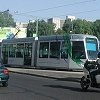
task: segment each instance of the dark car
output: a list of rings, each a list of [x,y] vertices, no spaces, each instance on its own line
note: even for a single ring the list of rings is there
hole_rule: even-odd
[[[8,69],[1,63],[0,64],[0,83],[1,83],[3,87],[7,87],[8,85],[9,73]]]

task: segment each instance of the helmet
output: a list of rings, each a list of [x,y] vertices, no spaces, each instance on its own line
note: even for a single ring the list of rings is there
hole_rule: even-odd
[[[98,54],[98,58],[100,58],[100,51]]]

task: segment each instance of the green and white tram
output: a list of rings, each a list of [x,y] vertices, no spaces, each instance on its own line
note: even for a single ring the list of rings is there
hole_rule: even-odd
[[[91,35],[77,34],[71,34],[65,36],[61,35],[45,36],[40,36],[36,41],[34,37],[28,38],[9,39],[4,40],[3,39],[1,49],[2,47],[2,53],[1,51],[2,59],[4,64],[14,65],[14,66],[16,65],[24,67],[24,66],[26,67],[45,68],[63,69],[70,70],[78,69],[82,69],[85,61],[86,61],[86,59],[94,60],[97,58],[97,54],[99,49],[99,42],[97,38],[97,37]]]

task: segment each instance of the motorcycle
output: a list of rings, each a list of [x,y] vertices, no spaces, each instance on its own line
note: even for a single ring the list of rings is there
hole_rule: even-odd
[[[100,72],[99,72],[100,68],[99,70],[100,62],[100,58],[96,60],[86,60],[86,61],[83,68],[84,76],[82,76],[80,83],[82,90],[86,91],[89,87],[98,88],[100,87]],[[96,82],[95,83],[97,84],[93,84],[93,81],[91,75],[92,77],[92,73],[95,71],[96,72],[98,71],[99,73],[99,74],[97,73],[96,73],[95,77]]]

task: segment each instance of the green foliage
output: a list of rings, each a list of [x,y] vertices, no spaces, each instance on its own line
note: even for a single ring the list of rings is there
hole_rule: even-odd
[[[67,33],[68,34],[72,32],[72,33],[79,34],[84,34],[88,33],[92,35],[94,35],[98,37],[100,40],[100,20],[97,20],[94,22],[87,21],[85,20],[78,19],[73,21],[70,20],[66,20],[64,24],[62,29],[58,29],[55,33],[55,24],[50,24],[46,22],[43,20],[39,20],[38,23],[38,34],[37,34],[38,36],[43,35],[50,35],[59,34],[63,34]],[[35,32],[36,34],[36,22],[37,24],[36,20],[34,23],[29,23],[27,29],[27,37],[32,37]]]
[[[96,35],[100,40],[100,20],[96,20],[93,24],[93,34]]]
[[[37,25],[39,25],[38,30],[38,35],[50,35],[54,33],[54,25],[53,24],[49,24],[47,23],[43,20],[38,22],[40,23]]]
[[[70,20],[66,20],[64,24],[62,30],[63,28],[63,31],[67,32],[65,33],[70,33],[71,30],[72,32],[72,24],[73,24]]]
[[[56,32],[56,34],[59,34],[60,35],[65,33],[62,29],[58,28]]]
[[[33,23],[29,23],[27,27],[27,37],[33,37],[34,30],[33,27],[34,27]]]
[[[54,24],[50,24],[44,21],[45,20],[41,20],[39,21],[38,19],[38,33],[37,34],[38,36],[43,35],[50,35],[55,33],[54,29],[55,25]],[[37,21],[33,22],[35,23],[29,23],[27,29],[27,36],[29,37],[33,36],[33,33],[36,33],[36,27]]]
[[[93,34],[92,30],[93,26],[93,23],[85,20],[78,19],[73,21],[67,20],[66,20],[64,24],[63,29],[66,33],[68,33],[72,32],[76,34],[87,34],[85,33]]]
[[[5,12],[0,12],[0,27],[12,27],[10,26],[14,27],[16,25],[13,18],[12,19],[12,15],[7,11]]]

